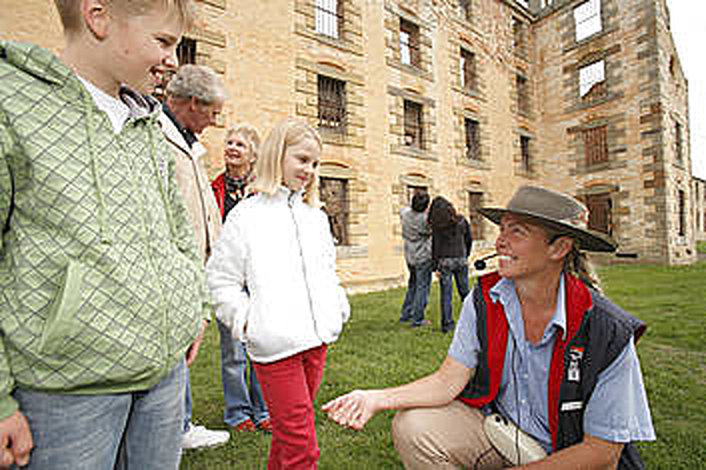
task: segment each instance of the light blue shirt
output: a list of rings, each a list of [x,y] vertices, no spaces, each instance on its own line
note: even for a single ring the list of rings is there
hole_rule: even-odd
[[[562,275],[557,296],[557,303],[553,317],[549,322],[539,343],[535,345],[526,340],[520,305],[513,281],[503,278],[489,291],[492,302],[501,302],[509,325],[509,332],[500,387],[496,401],[500,412],[537,440],[550,453],[552,449],[551,433],[549,428],[547,394],[550,364],[556,335],[564,335],[566,330],[566,316],[564,279]],[[584,432],[607,441],[624,443],[634,441],[655,439],[649,408],[634,343],[631,339],[619,356],[598,376],[597,385],[586,406],[584,417]],[[480,346],[476,329],[476,313],[471,294],[465,300],[448,355],[469,368],[476,368]]]

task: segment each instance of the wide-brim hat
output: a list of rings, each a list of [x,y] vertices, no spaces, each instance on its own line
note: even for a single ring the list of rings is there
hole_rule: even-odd
[[[545,188],[534,186],[522,186],[515,193],[508,203],[506,208],[489,207],[479,208],[478,212],[498,225],[505,214],[510,213],[531,218],[540,224],[577,239],[580,250],[600,252],[614,252],[617,248],[617,243],[608,235],[587,228],[589,212],[587,208],[571,196]]]

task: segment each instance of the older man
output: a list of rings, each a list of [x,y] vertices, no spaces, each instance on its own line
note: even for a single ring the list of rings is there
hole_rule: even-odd
[[[588,210],[572,197],[539,187],[526,186],[519,189],[505,208],[485,208],[478,211],[501,228],[495,245],[499,256],[498,271],[481,277],[471,295],[467,295],[448,355],[438,371],[411,384],[380,390],[354,391],[323,406],[332,420],[359,430],[378,410],[400,409],[393,422],[393,439],[406,469],[453,468],[494,469],[517,465],[527,469],[579,468],[586,469],[638,469],[645,468],[632,442],[655,438],[635,345],[646,326],[598,293],[597,280],[582,251],[615,251],[616,245],[608,236],[587,229]]]
[[[222,82],[215,72],[206,66],[183,65],[171,79],[166,90],[167,96],[160,119],[162,129],[174,152],[176,168],[176,179],[192,223],[199,251],[205,263],[219,234],[221,226],[219,211],[204,168],[202,159],[206,154],[206,150],[196,136],[209,126],[214,125],[226,98],[226,93]],[[215,431],[192,424],[192,402],[188,368],[187,373],[185,400],[184,433],[181,446],[185,449],[191,449],[216,446],[226,443],[231,435],[226,431]]]

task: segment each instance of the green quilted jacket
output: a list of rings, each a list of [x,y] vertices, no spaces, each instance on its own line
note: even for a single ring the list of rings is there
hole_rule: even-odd
[[[120,134],[115,135],[107,115],[100,111],[73,72],[51,53],[36,46],[0,41],[0,280],[0,420],[18,409],[11,393],[15,386],[43,391],[82,394],[118,393],[146,389],[159,382],[185,355],[210,307],[202,268],[186,213],[175,184],[173,158],[156,123],[157,104],[132,93],[131,116]]]

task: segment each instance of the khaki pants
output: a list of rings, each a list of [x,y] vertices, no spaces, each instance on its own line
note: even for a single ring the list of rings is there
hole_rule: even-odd
[[[483,430],[483,414],[478,410],[468,406],[455,399],[448,405],[435,408],[417,408],[398,412],[394,418],[392,426],[392,434],[395,447],[407,470],[436,469],[455,469],[459,467],[474,470],[487,470],[504,468],[511,465],[491,446]]]

